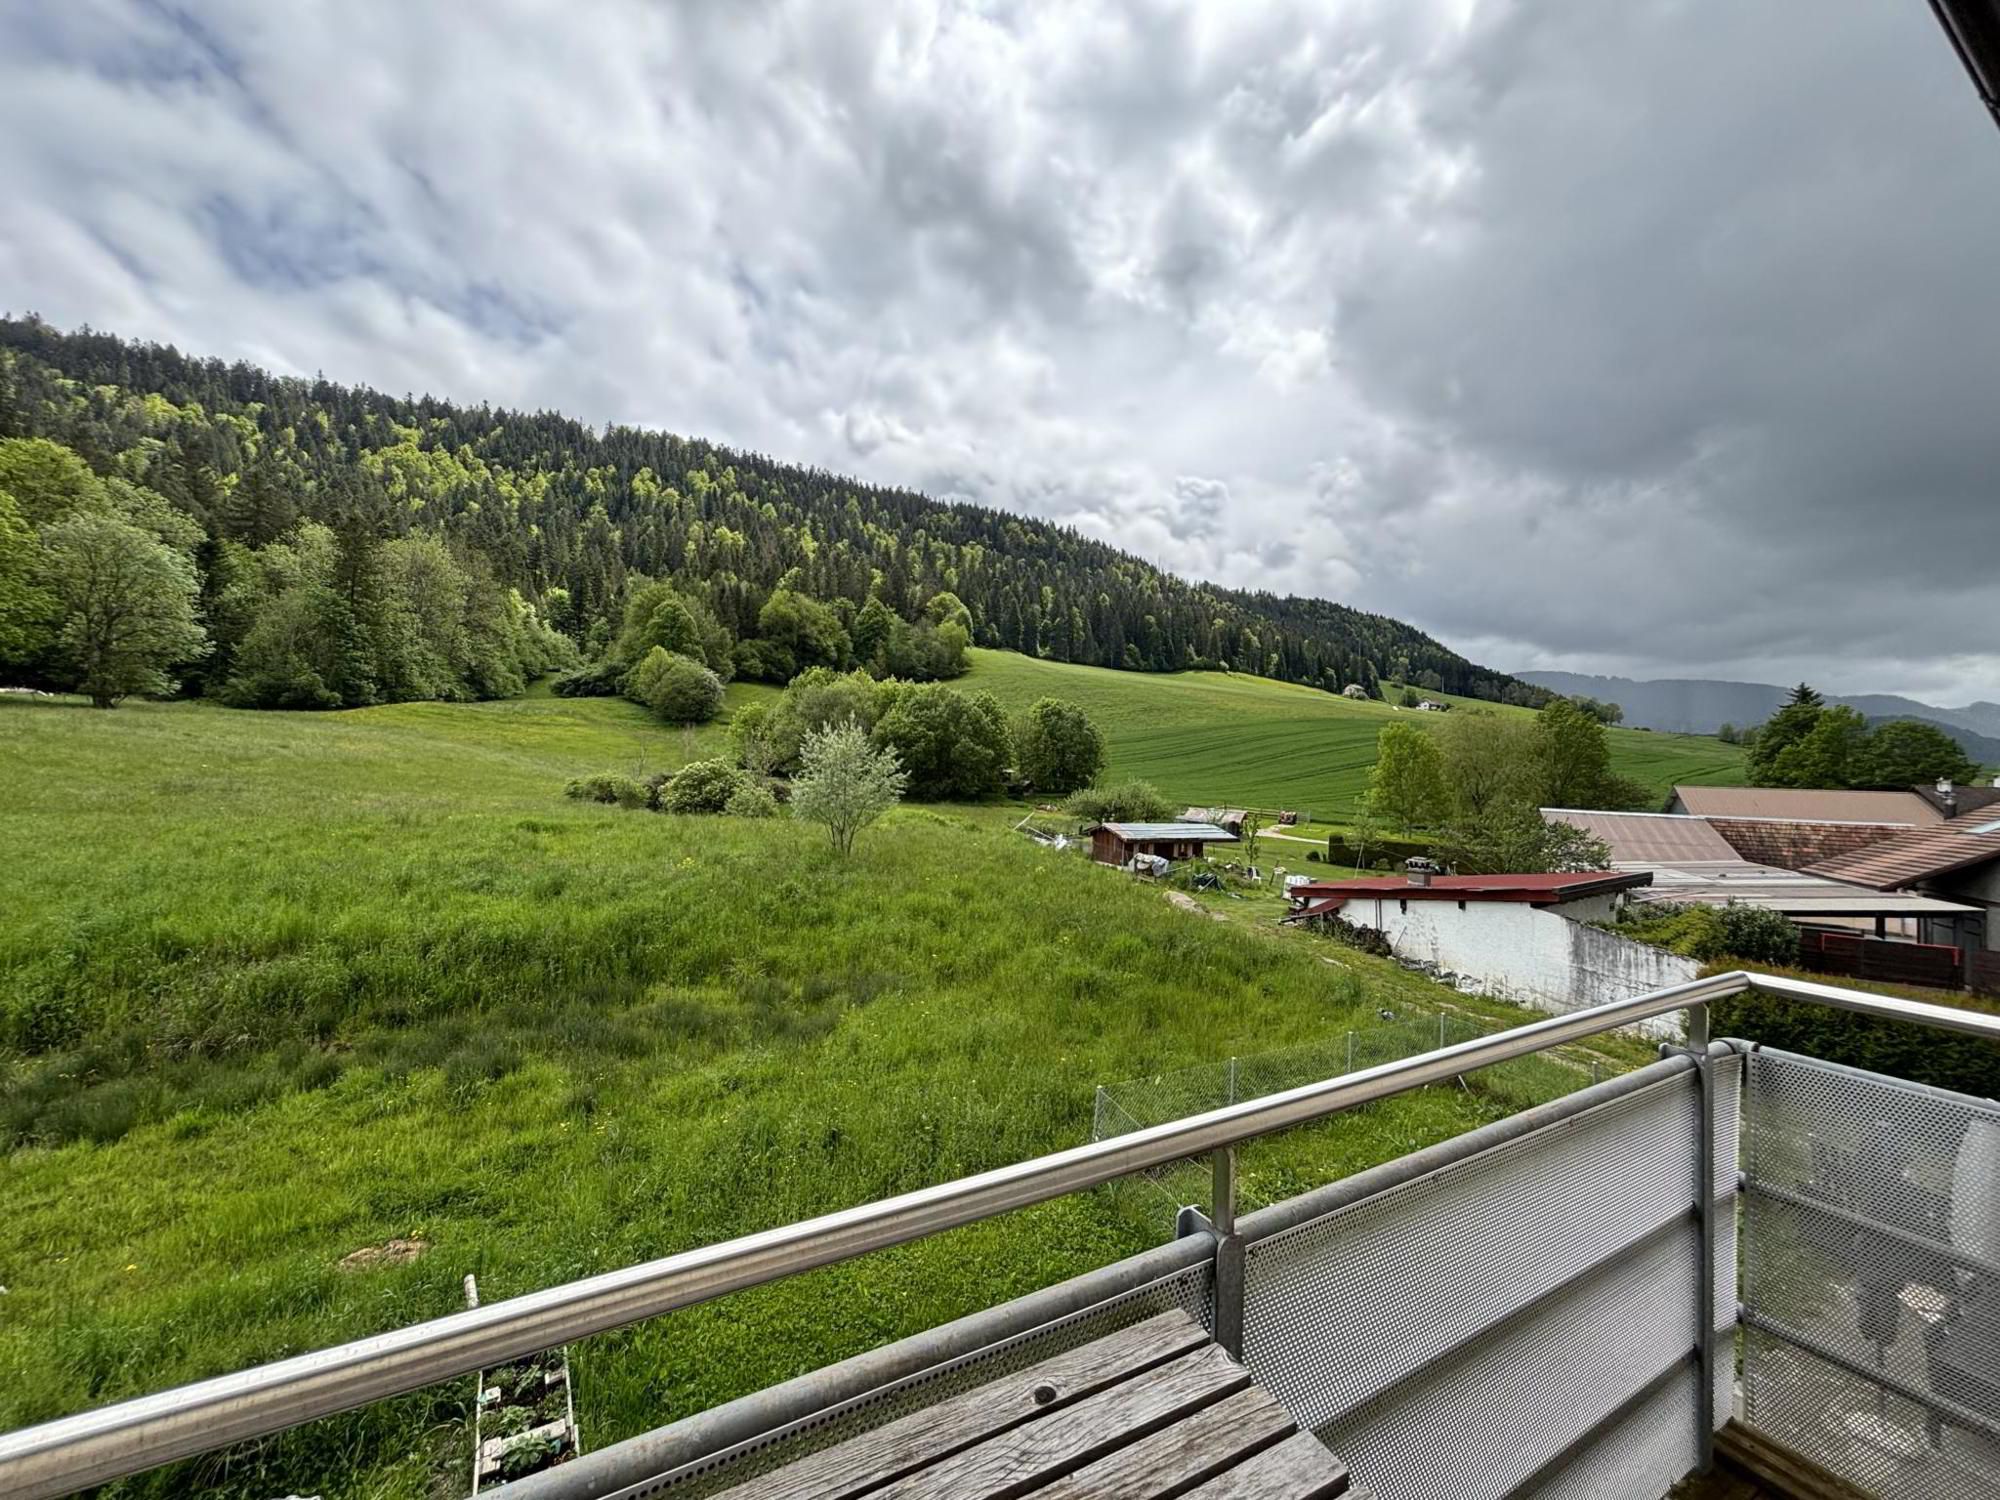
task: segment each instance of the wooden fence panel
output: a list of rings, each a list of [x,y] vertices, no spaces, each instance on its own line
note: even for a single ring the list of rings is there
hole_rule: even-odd
[[[2000,996],[2000,950],[1984,948],[1970,951],[1967,978],[1967,987],[1981,994]]]
[[[1809,930],[1802,936],[1801,965],[1814,971],[1884,982],[1945,989],[1966,988],[1967,967],[1956,947],[1893,941],[1862,935]]]

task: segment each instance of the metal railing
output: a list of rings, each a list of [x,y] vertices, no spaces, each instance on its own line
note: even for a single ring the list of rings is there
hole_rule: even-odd
[[[1751,991],[2000,1040],[2000,1017],[1782,977],[1731,972],[1657,990],[980,1174],[551,1288],[326,1349],[0,1435],[0,1493],[25,1497],[55,1496],[414,1390],[736,1291],[952,1229],[1195,1156],[1213,1154],[1216,1183],[1217,1337],[1228,1346],[1242,1312],[1229,1306],[1232,1284],[1240,1295],[1241,1245],[1235,1229],[1235,1147],[1247,1141],[1488,1066],[1677,1011],[1689,1011],[1689,1050],[1707,1077],[1707,1004]],[[1712,1338],[1702,1352],[1707,1365],[1715,1360]]]

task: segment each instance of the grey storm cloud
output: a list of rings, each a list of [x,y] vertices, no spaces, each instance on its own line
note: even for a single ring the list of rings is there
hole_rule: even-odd
[[[814,5],[755,0],[305,4],[236,0],[0,0],[0,303],[298,373],[659,426],[1063,521],[1193,577],[1333,597],[1412,620],[1493,666],[1816,679],[1834,688],[2000,698],[2000,424],[1991,409],[2000,339],[2000,146],[1925,6],[1828,0],[1803,27],[1794,8],[1708,0],[1131,3]]]

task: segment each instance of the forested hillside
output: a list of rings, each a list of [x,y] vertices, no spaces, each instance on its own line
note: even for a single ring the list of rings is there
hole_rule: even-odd
[[[184,689],[254,706],[338,706],[407,698],[507,696],[525,675],[560,665],[569,643],[592,658],[617,636],[631,578],[668,579],[701,614],[695,622],[737,675],[779,681],[814,662],[870,664],[864,636],[897,675],[950,675],[953,624],[977,645],[1130,670],[1232,669],[1333,690],[1386,677],[1469,696],[1538,704],[1547,692],[1473,664],[1401,622],[1330,603],[1193,585],[1072,530],[967,504],[949,504],[659,432],[592,428],[554,413],[527,414],[288,378],[88,331],[64,334],[33,318],[0,321],[0,436],[61,443],[126,498],[111,507],[131,521],[134,490],[161,497],[200,529],[185,547],[209,648],[176,667]],[[58,495],[30,526],[70,504]]]

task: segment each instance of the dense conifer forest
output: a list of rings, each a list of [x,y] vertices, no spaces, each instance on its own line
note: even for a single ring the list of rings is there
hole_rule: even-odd
[[[1332,690],[1385,678],[1482,698],[1537,705],[1546,691],[1474,665],[1406,624],[1332,603],[1190,583],[1070,529],[965,503],[945,503],[689,438],[619,426],[598,431],[554,412],[523,413],[292,378],[86,330],[66,334],[33,317],[0,321],[0,439],[42,439],[71,449],[134,515],[133,493],[161,497],[200,531],[183,539],[208,648],[175,668],[179,688],[253,706],[336,706],[398,699],[509,696],[527,676],[596,659],[628,629],[633,579],[666,580],[691,609],[705,649],[684,648],[722,673],[781,682],[808,665],[861,665],[904,677],[952,676],[968,643],[1137,672],[1221,667]]]

